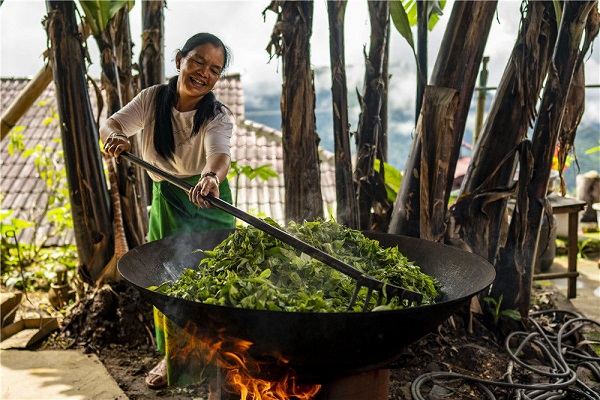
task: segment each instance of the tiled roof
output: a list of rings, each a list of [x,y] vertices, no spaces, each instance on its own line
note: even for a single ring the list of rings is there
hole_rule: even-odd
[[[0,193],[3,197],[1,204],[3,210],[13,209],[13,212],[9,218],[17,218],[27,221],[37,223],[36,242],[47,236],[52,226],[43,219],[45,213],[43,207],[47,204],[48,194],[47,186],[39,176],[32,157],[25,158],[18,154],[10,155],[8,149],[11,138],[10,133],[2,141],[2,146],[0,150]],[[17,124],[25,127],[20,133],[24,135],[23,142],[25,149],[33,149],[37,146],[48,147],[57,152],[61,151],[60,133],[56,123],[44,124],[45,120],[52,115],[52,107],[56,108],[56,103],[54,99],[54,85],[51,84],[21,118]],[[11,79],[1,79],[1,99],[2,111],[6,110],[12,100],[16,98],[29,81],[28,79]],[[68,243],[74,243],[73,232],[69,231],[64,233],[62,238],[54,236],[47,244],[62,244],[63,240]],[[33,228],[27,228],[23,234],[18,237],[20,242],[26,242],[31,243],[34,232]],[[44,102],[50,100],[46,105],[41,106],[39,102]],[[94,95],[90,96],[91,100],[95,99]]]
[[[237,161],[239,166],[247,165],[255,168],[269,163],[278,176],[266,182],[258,178],[250,180],[244,175],[230,182],[235,197],[237,191],[237,207],[259,217],[270,217],[283,224],[284,218],[284,191],[283,168],[282,135],[280,131],[268,127],[245,119],[243,89],[239,75],[229,75],[222,78],[215,88],[216,97],[232,110],[237,120],[237,128],[232,141],[232,160]],[[11,135],[7,135],[2,142],[0,154],[0,192],[3,196],[1,209],[14,209],[12,216],[31,221],[31,211],[34,207],[45,204],[46,192],[44,183],[38,175],[32,159],[9,154],[7,150]],[[47,146],[60,151],[60,131],[55,124],[43,124],[51,114],[52,107],[56,107],[54,84],[52,82],[34,104],[16,124],[26,126],[23,131],[25,148],[33,148],[37,145]],[[334,154],[320,148],[321,158],[322,189],[325,213],[334,212],[335,196]],[[0,92],[2,111],[6,109],[14,98],[19,94],[29,81],[28,79],[2,78]],[[50,225],[44,221],[38,221],[38,240],[48,232]],[[22,242],[31,242],[33,230],[28,229],[18,238]],[[72,232],[66,232],[63,239],[68,243],[75,243]],[[56,237],[46,244],[63,244],[61,238]],[[39,101],[50,100],[43,106],[38,106]],[[90,96],[94,108],[95,96]]]
[[[248,165],[254,168],[270,163],[272,169],[279,175],[275,178],[271,178],[266,182],[257,178],[250,180],[245,176],[241,177],[239,181],[238,207],[254,215],[262,217],[268,216],[283,224],[284,219],[284,185],[283,166],[282,135],[281,131],[247,120],[243,120],[238,125],[237,131],[232,142],[232,160],[238,161],[238,165]],[[328,217],[329,210],[335,210],[335,185],[334,154],[320,148],[321,170],[321,182],[324,211]],[[234,195],[237,189],[235,178],[233,178],[231,184]]]
[[[244,99],[244,95],[240,77],[239,74],[225,75],[220,79],[214,89],[215,96],[230,109],[238,121],[245,119]]]

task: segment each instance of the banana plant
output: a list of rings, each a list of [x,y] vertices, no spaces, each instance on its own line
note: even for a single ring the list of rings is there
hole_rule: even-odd
[[[445,0],[393,0],[390,4],[390,14],[395,27],[411,47],[416,62],[417,70],[417,84],[415,118],[415,124],[419,117],[426,84],[428,79],[427,74],[428,67],[427,58],[427,29],[432,30],[438,21],[443,9],[445,5]],[[416,51],[411,27],[417,25],[418,45]]]
[[[131,98],[134,91],[132,84],[130,34],[128,13],[136,3],[132,0],[78,0],[85,14],[85,20],[91,31],[100,51],[100,64],[102,71],[102,83],[105,93],[107,109],[107,116],[111,116],[125,105]],[[122,203],[129,205],[123,208],[122,217],[126,222],[122,224],[125,230],[129,247],[135,247],[144,242],[147,226],[146,195],[147,191],[143,171],[138,168],[131,168],[128,162],[122,162],[117,165],[116,174],[109,173],[108,180],[117,180]],[[136,153],[141,145],[138,135],[132,139],[132,152]]]
[[[416,59],[416,52],[411,27],[416,26],[418,21],[417,14],[417,2],[422,0],[392,0],[390,3],[390,14],[395,27],[411,47]],[[443,12],[446,0],[432,0],[427,1],[428,11],[428,27],[430,31],[434,28]]]
[[[112,17],[113,17],[126,5],[131,9],[136,2],[133,0],[112,0],[108,1],[104,0],[80,0],[79,2],[85,14],[85,20],[94,36],[100,35],[107,27]]]

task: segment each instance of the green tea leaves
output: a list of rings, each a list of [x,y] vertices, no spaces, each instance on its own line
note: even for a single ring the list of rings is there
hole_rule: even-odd
[[[346,310],[357,282],[333,268],[303,253],[252,226],[239,228],[212,250],[202,250],[207,257],[202,260],[197,270],[186,269],[180,278],[171,284],[160,285],[159,291],[180,298],[212,304],[261,310],[301,312],[332,312],[361,311],[366,300],[366,288],[360,291],[354,310]],[[423,304],[431,304],[437,296],[440,286],[436,280],[426,275],[395,248],[382,248],[376,240],[368,239],[359,231],[349,229],[332,221],[317,220],[300,224],[291,223],[286,229],[289,233],[331,255],[378,279],[398,285],[423,294]],[[376,296],[372,296],[366,309],[376,311],[409,307],[407,300],[398,304],[398,299],[384,300],[383,305],[377,305]]]

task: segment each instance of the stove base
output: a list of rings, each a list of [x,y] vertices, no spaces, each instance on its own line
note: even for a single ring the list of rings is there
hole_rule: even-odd
[[[380,369],[359,374],[342,377],[323,383],[321,389],[313,400],[389,400],[390,369]],[[219,379],[214,379],[211,383],[209,400],[240,400],[239,395],[234,395],[222,389],[218,383]],[[291,397],[290,400],[296,399]]]
[[[314,400],[389,400],[389,389],[390,369],[380,369],[359,374],[342,377],[323,384],[321,389]]]

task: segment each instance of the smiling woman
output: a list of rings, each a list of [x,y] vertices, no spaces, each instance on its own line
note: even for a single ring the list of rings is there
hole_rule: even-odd
[[[199,33],[189,38],[176,55],[176,66],[179,74],[170,79],[168,84],[154,86],[142,91],[128,104],[109,118],[99,129],[106,154],[116,157],[131,149],[130,137],[142,130],[142,157],[157,167],[190,184],[191,188],[188,193],[166,181],[162,176],[149,173],[154,182],[152,203],[149,222],[148,242],[187,232],[201,232],[220,229],[233,229],[234,218],[223,211],[211,207],[203,198],[208,194],[231,203],[232,199],[227,175],[230,164],[230,141],[233,130],[233,122],[231,114],[227,107],[217,100],[212,90],[218,79],[230,63],[230,51],[219,38],[209,33]],[[176,325],[167,320],[164,315],[155,308],[154,315],[158,348],[165,354],[165,358],[148,375],[146,382],[150,388],[160,388],[167,385],[188,383],[200,378],[205,367],[195,359],[180,360],[179,351],[187,341]]]
[[[190,51],[187,55],[183,56],[181,51],[177,53],[176,60],[176,65],[179,72],[179,78],[177,84],[177,90],[179,98],[175,107],[178,111],[183,112],[194,110],[197,103],[207,94],[211,91],[223,71],[225,62],[227,61],[226,55],[222,47],[216,46],[210,43],[206,43],[197,47]]]

